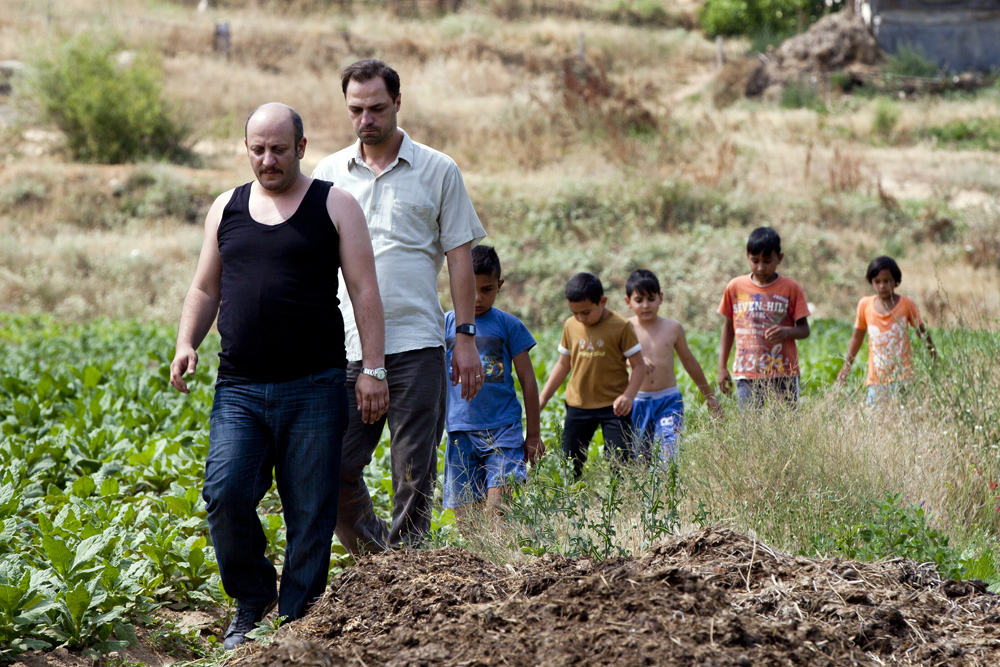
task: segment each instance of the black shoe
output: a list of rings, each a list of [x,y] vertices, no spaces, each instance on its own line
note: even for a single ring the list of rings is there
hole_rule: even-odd
[[[235,617],[225,634],[223,647],[227,650],[231,650],[247,641],[246,634],[253,630],[256,626],[269,612],[273,610],[278,600],[277,595],[268,604],[262,607],[244,607],[238,603]]]

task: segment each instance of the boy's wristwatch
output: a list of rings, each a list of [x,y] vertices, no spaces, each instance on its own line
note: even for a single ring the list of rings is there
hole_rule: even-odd
[[[380,381],[384,381],[386,379],[387,373],[386,369],[383,367],[372,369],[366,368],[362,368],[362,373],[366,375],[370,376]]]
[[[476,328],[475,324],[467,323],[469,324],[462,324],[456,326],[456,334],[463,334],[475,336],[476,334]]]

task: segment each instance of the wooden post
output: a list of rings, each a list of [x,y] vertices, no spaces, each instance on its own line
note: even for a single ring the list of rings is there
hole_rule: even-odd
[[[228,21],[218,21],[215,25],[213,48],[215,52],[223,52],[228,59],[230,54],[231,38],[230,27]]]

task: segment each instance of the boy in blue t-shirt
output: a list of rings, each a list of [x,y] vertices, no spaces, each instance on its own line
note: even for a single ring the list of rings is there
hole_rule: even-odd
[[[499,259],[493,247],[480,245],[471,250],[477,293],[475,308],[476,343],[484,369],[484,382],[478,394],[470,401],[462,400],[460,386],[449,386],[446,420],[447,436],[443,505],[460,513],[463,506],[486,499],[487,510],[495,511],[512,478],[522,483],[527,478],[527,463],[534,463],[545,451],[540,436],[540,417],[538,388],[529,351],[536,343],[524,324],[514,316],[493,307],[494,300],[503,284]],[[446,351],[449,374],[456,335],[454,310],[445,315]],[[526,409],[526,433],[522,436],[521,408],[516,395],[512,366],[521,385]]]

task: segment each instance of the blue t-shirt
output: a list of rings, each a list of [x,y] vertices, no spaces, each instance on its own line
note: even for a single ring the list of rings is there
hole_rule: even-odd
[[[461,397],[461,384],[452,387],[450,380],[452,356],[455,343],[455,316],[453,310],[445,314],[446,360],[448,375],[447,428],[449,432],[488,429],[521,422],[521,406],[516,395],[512,359],[521,353],[534,347],[536,342],[524,324],[514,316],[493,307],[488,312],[475,318],[477,332],[475,339],[484,371],[483,386],[473,400],[467,401]]]

